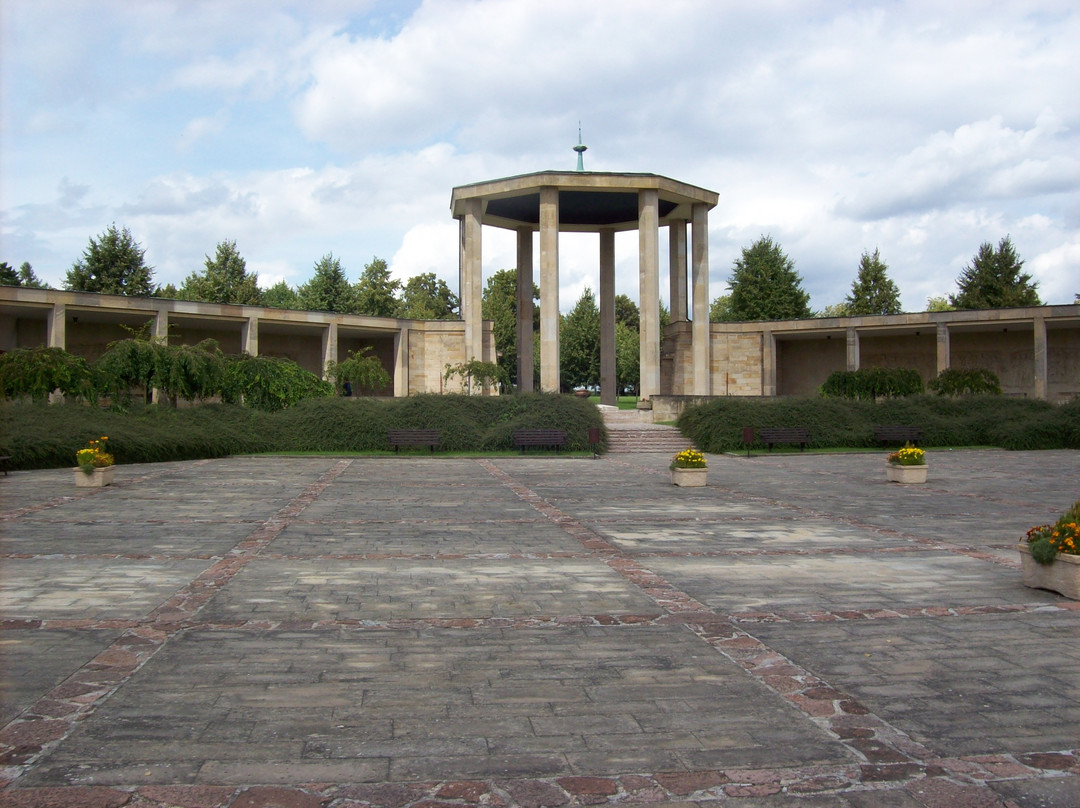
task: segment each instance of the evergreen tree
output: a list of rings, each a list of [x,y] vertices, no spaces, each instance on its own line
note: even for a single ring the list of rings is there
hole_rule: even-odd
[[[65,288],[74,291],[149,297],[155,292],[152,280],[153,268],[144,262],[145,250],[135,241],[127,228],[118,229],[114,222],[98,239],[90,238],[88,247],[81,258],[75,262],[66,275]]]
[[[181,294],[181,291],[175,287],[173,283],[168,283],[163,286],[158,286],[152,295],[159,298],[175,300],[184,299]]]
[[[853,281],[851,293],[846,299],[848,313],[854,315],[901,314],[900,294],[897,286],[887,275],[888,265],[881,260],[879,250],[876,248],[872,256],[867,250],[861,256],[857,278]]]
[[[26,288],[30,288],[49,289],[50,287],[44,282],[39,279],[34,272],[32,266],[29,262],[24,261],[20,266],[17,277],[17,283],[9,285],[17,285]]]
[[[802,288],[802,279],[794,269],[794,263],[769,236],[763,236],[748,248],[743,248],[741,257],[734,262],[732,275],[728,282],[731,290],[730,313],[734,320],[749,321],[792,319],[810,317],[809,296]]]
[[[437,279],[435,273],[423,273],[409,279],[405,285],[395,315],[406,319],[427,320],[458,319],[459,301],[443,280]]]
[[[1042,305],[1037,293],[1038,282],[1033,283],[1031,274],[1021,272],[1024,261],[1020,260],[1011,242],[1010,236],[1006,236],[999,243],[997,250],[987,241],[981,245],[971,264],[963,270],[957,280],[959,293],[949,297],[950,304],[957,309],[983,309]]]
[[[355,290],[349,282],[339,260],[328,253],[315,264],[313,277],[306,283],[300,286],[297,291],[299,306],[306,310],[357,313]]]
[[[375,257],[366,265],[355,288],[356,312],[364,315],[393,317],[399,305],[395,294],[402,288],[400,282],[391,278],[386,260]]]
[[[563,382],[572,387],[596,386],[600,382],[600,316],[593,291],[587,287],[572,310],[560,319],[560,371]]]
[[[637,328],[633,328],[621,321],[617,321],[615,330],[616,358],[616,377],[617,393],[637,395],[640,381],[640,336]]]
[[[192,273],[185,281],[180,293],[184,299],[216,303],[257,305],[261,304],[261,295],[257,282],[257,273],[247,273],[245,260],[239,254],[235,241],[222,241],[217,245],[215,258],[205,257],[205,270],[201,273]]]
[[[301,307],[298,294],[286,281],[282,280],[273,286],[262,291],[263,305],[269,307],[284,309],[300,309]]]
[[[0,285],[7,286],[21,286],[21,281],[17,272],[5,261],[0,264]]]

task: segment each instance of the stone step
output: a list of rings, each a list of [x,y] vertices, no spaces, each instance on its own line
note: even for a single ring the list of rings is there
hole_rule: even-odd
[[[670,427],[659,427],[653,426],[649,428],[608,428],[608,451],[612,453],[633,453],[637,452],[676,453],[692,445],[677,429]]]

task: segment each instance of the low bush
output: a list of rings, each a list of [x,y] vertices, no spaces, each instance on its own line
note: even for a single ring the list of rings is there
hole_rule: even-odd
[[[999,396],[1002,392],[998,376],[992,371],[982,368],[958,369],[951,368],[942,371],[936,378],[927,383],[927,387],[930,391],[942,396],[957,396],[986,394]]]
[[[108,436],[110,449],[119,464],[203,458],[271,451],[308,451],[351,452],[387,449],[387,428],[437,428],[443,431],[443,449],[460,451],[512,449],[512,431],[518,428],[561,428],[567,431],[569,450],[588,450],[588,429],[601,427],[602,449],[607,441],[599,411],[586,401],[570,396],[531,394],[517,396],[423,395],[387,400],[328,397],[304,399],[283,410],[268,412],[230,404],[212,404],[176,409],[165,406],[135,404],[126,412],[73,403],[51,405],[11,401],[0,406],[0,454],[12,456],[12,468],[21,469],[75,466],[75,453],[92,439]]]
[[[925,395],[874,402],[845,399],[724,399],[686,409],[677,423],[684,436],[709,453],[741,450],[743,427],[808,427],[814,447],[874,447],[873,426],[881,424],[901,424],[919,426],[923,432],[922,446],[963,446],[990,445],[1013,450],[1034,449],[1080,448],[1080,401],[1058,406],[1044,401],[987,396],[975,396],[957,399]]]
[[[875,400],[881,398],[891,398],[918,395],[924,392],[922,381],[917,371],[906,368],[879,368],[875,367],[849,371],[837,371],[831,374],[821,388],[821,394],[826,397]]]

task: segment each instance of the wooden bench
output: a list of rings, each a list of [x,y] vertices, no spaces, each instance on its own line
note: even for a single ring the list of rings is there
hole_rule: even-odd
[[[12,456],[0,456],[0,469],[2,469],[5,477],[8,476],[9,467],[12,460]]]
[[[559,448],[567,443],[566,431],[561,429],[520,429],[513,432],[513,445],[521,448],[523,455],[527,447],[555,447],[557,453]]]
[[[400,446],[429,446],[433,454],[436,447],[441,447],[441,430],[437,429],[388,429],[388,442],[394,449],[396,454]]]
[[[892,442],[917,444],[922,437],[922,430],[918,427],[906,425],[876,425],[873,429],[875,440],[885,445]]]
[[[767,445],[769,452],[777,444],[796,444],[800,445],[800,451],[804,450],[806,445],[810,442],[810,434],[808,429],[804,427],[764,427],[756,430],[758,440]]]

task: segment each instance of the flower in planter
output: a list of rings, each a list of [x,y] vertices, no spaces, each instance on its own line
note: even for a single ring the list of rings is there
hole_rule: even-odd
[[[669,467],[672,469],[678,468],[689,469],[702,469],[707,468],[707,462],[704,454],[692,448],[690,448],[680,452],[674,456]]]
[[[902,448],[895,452],[889,454],[887,459],[890,464],[904,466],[917,466],[926,465],[925,451],[908,443]]]
[[[1070,555],[1080,555],[1080,500],[1054,524],[1036,526],[1027,531],[1026,538],[1033,559],[1041,564],[1051,564],[1059,553]]]
[[[85,474],[91,474],[95,468],[102,468],[114,465],[115,460],[112,454],[108,453],[106,444],[108,437],[103,435],[100,439],[90,440],[86,447],[77,451],[76,458],[79,467]]]

